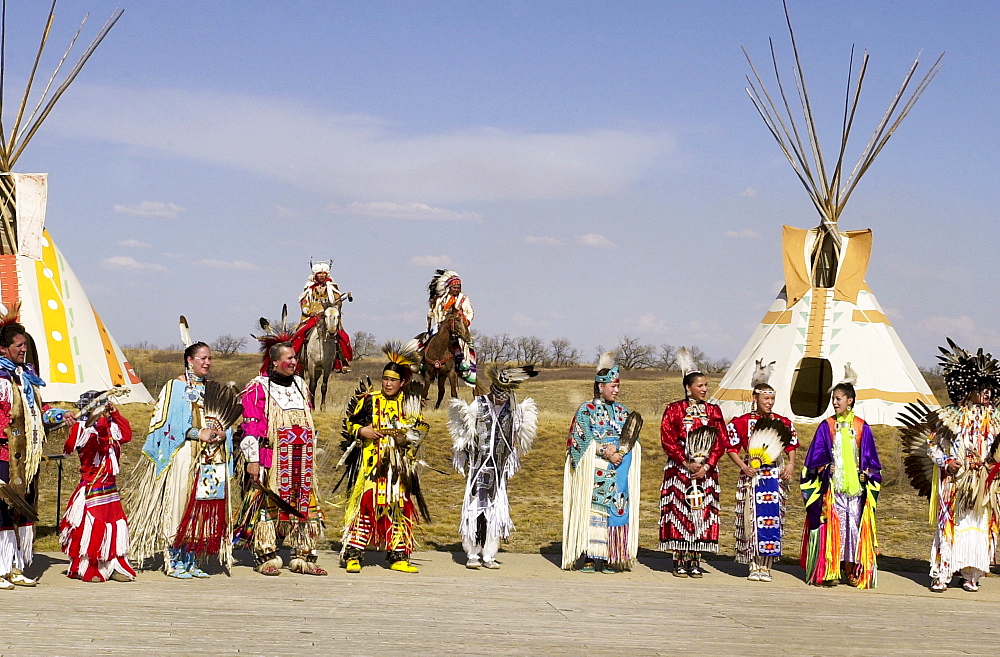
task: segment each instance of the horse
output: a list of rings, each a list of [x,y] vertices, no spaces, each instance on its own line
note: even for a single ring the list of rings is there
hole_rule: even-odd
[[[451,345],[460,338],[467,342],[471,341],[471,336],[467,324],[459,318],[457,311],[451,310],[440,325],[437,333],[429,339],[423,351],[422,369],[425,381],[423,396],[425,400],[429,399],[429,393],[432,383],[436,379],[438,383],[438,395],[435,410],[439,408],[444,397],[445,378],[450,383],[451,395],[453,399],[458,397],[457,387],[458,377],[455,366],[454,353]]]
[[[322,381],[320,409],[324,408],[328,385],[328,380],[333,370],[334,362],[340,358],[339,349],[339,333],[341,329],[341,317],[340,302],[326,307],[313,328],[309,330],[301,356],[303,371],[307,378],[311,398],[315,400],[316,386]]]

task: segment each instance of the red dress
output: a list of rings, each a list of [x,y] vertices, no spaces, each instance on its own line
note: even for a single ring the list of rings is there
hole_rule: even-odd
[[[696,551],[717,552],[719,535],[719,484],[717,464],[726,450],[725,425],[720,407],[707,402],[698,405],[686,399],[669,404],[665,409],[661,424],[661,442],[667,458],[661,492],[660,549],[667,551]],[[715,430],[716,436],[705,461],[708,471],[705,477],[697,481],[703,490],[703,497],[696,502],[701,508],[694,508],[687,498],[692,482],[689,471],[683,464],[693,456],[687,452],[687,437],[690,432],[702,426],[708,426]]]
[[[71,558],[67,575],[71,578],[92,581],[105,581],[116,571],[131,578],[135,578],[135,571],[128,563],[126,557],[129,547],[129,537],[127,523],[116,484],[116,476],[120,469],[121,444],[131,441],[132,435],[129,422],[116,409],[109,414],[101,417],[89,428],[81,422],[74,423],[63,450],[67,454],[75,449],[81,460],[81,481],[71,497],[66,511],[60,523],[61,550]]]

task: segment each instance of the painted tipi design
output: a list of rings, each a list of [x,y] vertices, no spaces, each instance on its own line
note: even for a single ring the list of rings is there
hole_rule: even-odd
[[[808,230],[783,226],[782,251],[785,286],[721,382],[713,400],[721,405],[727,418],[749,411],[754,383],[764,379],[776,389],[775,412],[803,421],[815,421],[831,413],[828,390],[839,381],[852,381],[857,391],[856,411],[871,424],[898,425],[896,417],[906,403],[921,401],[934,408],[938,403],[865,280],[871,254],[872,232],[868,230],[840,232],[837,219],[859,180],[939,69],[940,56],[904,102],[905,93],[917,68],[915,62],[852,171],[843,179],[845,152],[869,58],[865,52],[853,89],[848,90],[838,157],[830,169],[824,163],[790,20],[788,24],[795,60],[794,78],[802,108],[804,129],[792,117],[781,78],[777,77],[778,96],[769,94],[748,55],[754,78],[747,89],[753,103],[807,190],[822,220],[818,227]],[[779,70],[772,48],[774,71]]]
[[[29,104],[35,71],[30,75],[9,131],[0,121],[0,302],[7,309],[20,302],[19,319],[33,339],[37,354],[39,373],[47,383],[42,395],[48,401],[76,401],[86,390],[104,390],[116,385],[128,386],[130,393],[123,401],[148,402],[152,399],[89,300],[79,281],[44,227],[47,193],[47,176],[43,174],[19,174],[12,171],[18,158],[45,118],[121,15],[121,11],[116,11],[59,84],[57,78],[73,44],[66,52],[35,104]],[[56,3],[53,1],[35,62],[36,67],[43,53],[53,21]],[[6,4],[4,0],[0,22],[0,44],[6,41]],[[4,107],[4,90],[0,87],[0,108]],[[3,61],[0,57],[0,81],[4,78]]]

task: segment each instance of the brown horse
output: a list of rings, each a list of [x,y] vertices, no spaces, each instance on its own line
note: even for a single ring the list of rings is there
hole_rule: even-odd
[[[454,353],[452,346],[460,339],[469,342],[471,337],[467,324],[460,319],[456,310],[451,310],[441,324],[438,331],[427,343],[423,352],[422,369],[425,381],[423,396],[425,400],[429,399],[429,392],[433,381],[438,380],[438,397],[434,408],[438,410],[444,397],[445,379],[450,383],[452,399],[458,397],[457,387],[458,377],[455,367]]]

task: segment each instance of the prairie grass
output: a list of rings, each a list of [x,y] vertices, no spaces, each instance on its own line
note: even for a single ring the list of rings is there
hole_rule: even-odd
[[[533,450],[524,457],[521,471],[510,480],[511,513],[517,528],[504,550],[515,552],[559,552],[562,528],[562,491],[566,436],[572,414],[592,394],[592,367],[547,370],[524,385],[518,397],[533,396],[540,409],[539,432]],[[897,430],[879,425],[874,430],[884,469],[884,487],[880,499],[878,526],[884,567],[899,570],[924,570],[932,534],[927,518],[927,501],[917,496],[903,475]],[[682,397],[680,378],[676,373],[641,371],[624,373],[620,401],[642,414],[646,422],[642,430],[643,464],[640,504],[640,554],[655,552],[658,544],[659,492],[665,458],[659,443],[659,423],[665,403]],[[465,480],[451,468],[451,442],[445,426],[447,415],[443,404],[441,410],[424,412],[431,427],[422,456],[433,467],[453,474],[443,475],[428,469],[420,476],[433,519],[418,526],[416,534],[422,550],[461,550],[457,529]],[[381,361],[356,362],[353,374],[331,376],[327,407],[315,413],[320,449],[317,459],[318,484],[327,518],[327,546],[338,550],[342,524],[343,488],[334,495],[330,492],[342,473],[333,471],[340,454],[339,446],[344,404],[357,383],[358,376],[370,375],[376,381],[381,369]],[[56,461],[42,466],[38,551],[59,550],[54,523],[56,512]],[[128,356],[146,382],[161,384],[182,370],[179,352],[130,352]],[[725,457],[720,468],[722,492],[720,558],[733,557],[732,525],[737,468]],[[242,385],[254,376],[260,361],[256,355],[240,354],[215,360],[212,374],[215,379]],[[139,459],[152,406],[131,403],[122,409],[135,431],[135,440],[124,448],[122,472],[129,472]],[[789,501],[784,553],[786,562],[798,560],[804,510],[795,485]],[[78,459],[74,455],[64,460],[63,505],[78,481]],[[797,425],[802,447],[797,455],[800,463],[816,426]],[[50,436],[46,453],[58,453],[66,436],[64,431]],[[466,402],[472,398],[469,387],[459,390]]]

